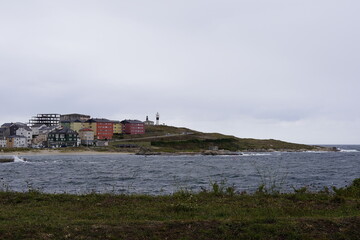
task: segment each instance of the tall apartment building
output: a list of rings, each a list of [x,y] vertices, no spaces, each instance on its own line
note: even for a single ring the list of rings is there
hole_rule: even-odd
[[[144,122],[137,120],[123,120],[121,122],[123,126],[123,133],[126,134],[144,134],[145,132],[145,126]]]
[[[114,131],[113,122],[113,121],[107,119],[99,118],[93,118],[88,120],[84,123],[84,127],[87,128],[89,128],[94,131],[94,134],[97,139],[104,140],[104,139],[107,140],[112,139]]]
[[[66,121],[72,122],[75,121],[86,121],[90,119],[90,115],[87,115],[74,113],[72,114],[65,114],[60,116],[60,120],[61,122]]]
[[[37,114],[37,116],[32,117],[29,121],[29,123],[30,127],[35,125],[38,124],[43,124],[47,126],[56,126],[60,124],[60,114],[56,114],[52,113],[53,114]]]

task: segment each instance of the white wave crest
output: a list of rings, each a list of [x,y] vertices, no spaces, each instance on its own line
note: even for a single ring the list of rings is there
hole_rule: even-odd
[[[26,162],[24,159],[15,155],[12,157],[14,158],[14,162]]]
[[[270,153],[244,153],[240,155],[244,156],[268,156],[273,154]]]
[[[314,151],[309,150],[304,152],[308,153],[328,153],[328,151],[315,151]]]
[[[352,149],[339,149],[340,152],[360,152],[358,150]]]

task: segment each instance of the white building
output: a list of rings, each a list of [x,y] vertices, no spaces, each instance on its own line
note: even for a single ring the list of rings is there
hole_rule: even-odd
[[[143,123],[148,126],[150,125],[154,125],[154,121],[149,120],[148,116],[146,116],[146,121]]]
[[[31,146],[32,142],[32,139],[33,135],[32,130],[28,127],[19,127],[16,131],[16,136],[24,136],[27,140],[27,146],[25,147]]]
[[[0,148],[5,148],[7,144],[7,141],[5,137],[1,137],[0,140]]]
[[[12,148],[23,148],[28,147],[27,140],[27,138],[23,136],[9,136],[7,139],[7,147]]]
[[[44,124],[36,124],[32,126],[31,129],[33,133],[33,135],[37,136],[38,135],[40,134],[40,129],[42,129],[48,127]]]

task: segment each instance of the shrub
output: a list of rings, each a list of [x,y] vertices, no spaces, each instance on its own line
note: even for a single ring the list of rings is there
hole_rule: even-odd
[[[360,178],[356,178],[358,179],[353,180],[352,184],[350,186],[342,188],[339,188],[333,187],[333,190],[337,196],[350,197],[356,198],[360,198]]]
[[[212,194],[216,196],[232,196],[236,194],[235,188],[232,184],[232,186],[228,186],[226,180],[222,180],[219,184],[217,181],[213,182],[210,182],[210,188],[208,191],[206,188],[202,188],[202,192]]]

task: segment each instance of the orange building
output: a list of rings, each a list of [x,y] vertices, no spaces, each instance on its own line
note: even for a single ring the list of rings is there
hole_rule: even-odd
[[[88,120],[87,120],[84,125],[84,127],[89,128],[94,131],[94,134],[97,139],[106,140],[112,139],[113,135],[113,121],[109,121],[111,120],[100,118],[102,119],[97,118],[93,118]]]

